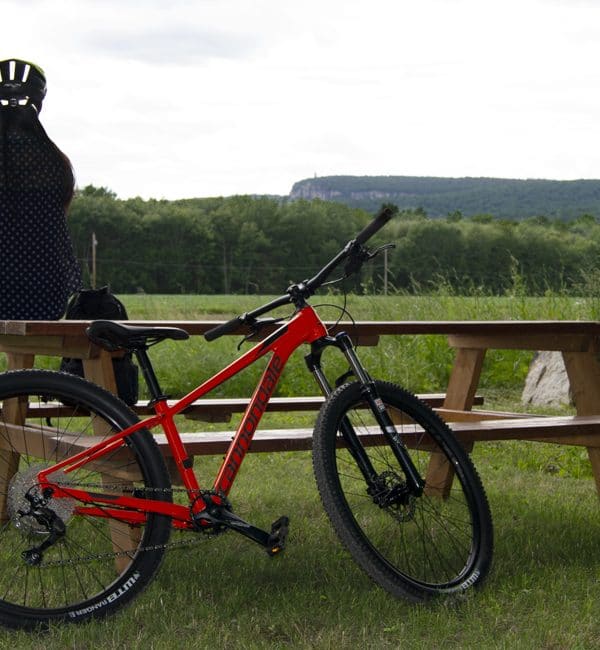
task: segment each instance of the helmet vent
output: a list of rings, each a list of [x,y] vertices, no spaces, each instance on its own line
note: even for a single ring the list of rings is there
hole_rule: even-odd
[[[42,70],[29,62],[17,59],[0,60],[0,107],[8,106],[12,107],[33,105],[35,109],[39,111],[46,93],[46,83],[45,76]]]

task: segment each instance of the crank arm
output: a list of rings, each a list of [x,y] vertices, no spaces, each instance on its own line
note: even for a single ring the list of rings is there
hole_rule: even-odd
[[[237,532],[257,543],[264,548],[270,556],[275,555],[283,550],[287,536],[289,521],[288,517],[282,516],[272,524],[270,533],[252,525],[228,510],[223,509],[219,509],[219,511],[210,513],[205,510],[194,516],[195,521],[200,524],[204,522],[214,525],[220,525]]]

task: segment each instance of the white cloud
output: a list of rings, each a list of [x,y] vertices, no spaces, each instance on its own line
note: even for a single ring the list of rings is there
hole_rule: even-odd
[[[422,0],[413,3],[396,0],[306,0],[301,4],[287,0],[151,0],[140,3],[132,0],[0,0],[1,15],[10,17],[11,29],[3,29],[0,56],[18,56],[39,62],[48,73],[49,91],[42,117],[51,135],[73,160],[80,183],[109,186],[121,196],[198,196],[250,192],[287,193],[295,180],[315,174],[495,175],[507,177],[600,178],[598,142],[600,2],[560,2],[549,0]]]

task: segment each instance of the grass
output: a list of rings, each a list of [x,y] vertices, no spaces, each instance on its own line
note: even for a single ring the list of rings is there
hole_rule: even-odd
[[[291,518],[290,544],[282,557],[270,559],[254,544],[230,533],[183,551],[171,552],[149,590],[118,616],[79,627],[59,627],[42,636],[6,632],[0,638],[0,648],[48,649],[127,648],[336,648],[538,648],[551,649],[592,648],[600,646],[600,563],[597,552],[600,535],[599,505],[586,455],[581,449],[512,441],[477,445],[472,455],[490,499],[495,524],[496,544],[493,569],[485,586],[458,599],[413,605],[390,598],[367,579],[341,549],[320,506],[308,453],[255,454],[247,458],[232,496],[236,512],[263,527],[283,513]],[[400,298],[362,298],[352,302],[355,319],[592,318],[589,303],[551,296],[547,299]],[[379,347],[361,352],[370,371],[420,390],[442,391],[452,358],[442,337],[401,337],[407,341],[383,340]],[[260,305],[261,297],[180,297],[132,296],[125,299],[132,318],[170,319],[221,318]],[[236,354],[232,339],[209,344],[195,341],[158,347],[153,354],[161,378],[169,364],[177,370],[164,381],[174,388],[208,374]],[[519,387],[529,362],[527,354],[489,356],[484,374],[486,406],[518,410]],[[308,374],[296,364],[286,382],[281,390],[314,393]],[[219,459],[205,457],[196,462],[201,474],[213,472]],[[235,389],[241,393],[255,379],[246,377]]]
[[[347,307],[356,320],[433,320],[520,319],[588,319],[594,317],[595,303],[593,299],[574,299],[552,294],[544,298],[513,297],[499,298],[483,296],[462,297],[441,295],[424,297],[399,295],[351,297]],[[443,336],[407,336],[403,337],[383,337],[377,347],[360,349],[361,356],[373,375],[398,382],[414,392],[429,392],[443,390],[447,383],[454,356]],[[227,362],[236,358],[238,340],[234,337],[224,337],[208,345],[200,336],[185,342],[165,342],[152,352],[165,392],[180,396],[190,386],[213,374]],[[134,295],[123,297],[131,318],[157,320],[225,319],[256,307],[270,299],[265,296],[179,296]],[[490,351],[486,357],[481,387],[486,389],[511,388],[524,380],[532,355],[531,351]],[[294,354],[278,388],[280,395],[314,394],[315,388],[312,377],[306,372],[303,360],[304,350]],[[214,396],[249,394],[256,382],[261,368],[253,368],[219,390]],[[324,307],[318,310],[325,320],[334,320],[340,316],[339,308]],[[342,306],[342,296],[331,295],[312,301]],[[332,375],[346,371],[334,353]],[[43,359],[38,363],[47,367],[57,367],[57,359]],[[282,314],[290,312],[282,309]]]
[[[600,640],[597,604],[600,593],[600,564],[596,558],[600,533],[597,498],[589,479],[572,479],[488,461],[488,452],[474,455],[488,491],[496,524],[496,551],[493,572],[483,589],[456,600],[417,605],[391,599],[364,577],[340,548],[323,515],[313,481],[309,454],[251,455],[236,487],[240,513],[261,525],[285,512],[293,519],[289,547],[281,558],[269,559],[259,548],[232,533],[189,550],[171,553],[148,591],[117,617],[83,626],[58,628],[43,636],[5,633],[4,647],[33,648],[301,648],[594,648]]]

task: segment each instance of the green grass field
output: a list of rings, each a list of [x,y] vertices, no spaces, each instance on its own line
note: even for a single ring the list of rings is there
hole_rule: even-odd
[[[291,518],[290,540],[284,556],[270,560],[257,546],[232,533],[168,555],[157,578],[146,593],[116,617],[78,627],[60,627],[40,636],[6,632],[0,636],[0,648],[72,649],[105,648],[336,648],[498,648],[549,649],[594,648],[600,646],[600,561],[596,553],[600,543],[600,508],[585,450],[538,444],[510,442],[477,445],[472,455],[489,496],[495,523],[496,545],[492,572],[484,587],[461,598],[415,606],[389,597],[362,575],[336,541],[318,500],[309,453],[249,454],[231,496],[236,512],[263,527],[283,513]],[[420,297],[350,298],[348,307],[356,319],[596,319],[595,303],[558,296],[542,298]],[[401,383],[415,391],[443,391],[453,357],[442,337],[385,337],[376,349],[363,348],[361,356],[373,375]],[[162,344],[151,353],[166,389],[177,395],[236,356],[234,336],[208,344],[198,338],[187,342]],[[125,296],[130,318],[169,319],[226,318],[262,303],[262,297],[194,296]],[[481,386],[488,406],[520,410],[519,396],[531,355],[519,352],[498,352],[488,356]],[[315,389],[299,354],[282,380],[281,394],[314,394]],[[248,375],[221,394],[246,394],[257,377]],[[219,458],[201,458],[195,465],[200,474],[213,472]],[[323,318],[335,319],[335,309],[325,308]],[[342,303],[340,297],[330,296],[322,301]],[[56,360],[43,359],[41,365],[56,365]]]

